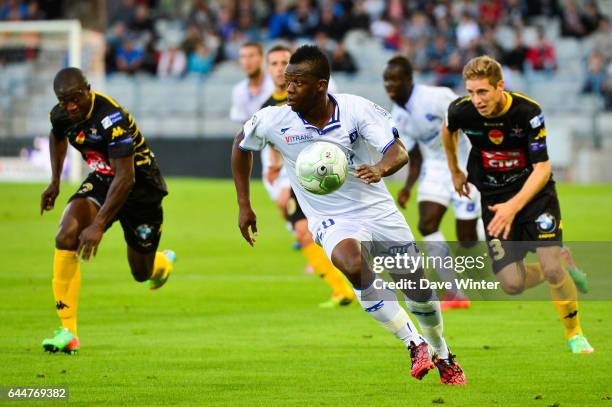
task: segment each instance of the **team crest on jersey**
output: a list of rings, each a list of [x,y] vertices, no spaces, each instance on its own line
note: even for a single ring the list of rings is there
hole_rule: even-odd
[[[513,128],[512,129],[510,135],[512,137],[519,138],[524,136],[524,130],[517,125]]]
[[[107,129],[120,120],[121,120],[121,111],[117,111],[113,113],[112,114],[105,117],[101,120],[101,123],[104,129]]]
[[[98,134],[97,133],[97,129],[95,128],[90,128],[90,132],[89,136],[92,140],[97,141],[101,140],[102,138],[102,136]]]
[[[493,129],[488,132],[488,137],[491,142],[497,145],[501,144],[503,142],[504,136],[503,132],[497,129]]]
[[[556,225],[556,221],[555,217],[551,214],[546,212],[540,215],[535,221],[536,225],[538,229],[541,233],[550,233],[555,229]]]
[[[283,138],[288,145],[292,145],[297,144],[313,141],[314,140],[314,136],[310,134],[303,134],[301,135],[287,135],[283,137]]]
[[[80,131],[76,137],[75,140],[75,142],[79,144],[83,144],[85,140],[86,136],[84,132],[82,131]]]

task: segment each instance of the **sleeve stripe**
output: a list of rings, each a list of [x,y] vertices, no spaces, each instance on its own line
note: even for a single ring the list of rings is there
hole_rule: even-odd
[[[382,150],[381,152],[384,154],[395,142],[396,139],[394,137]]]

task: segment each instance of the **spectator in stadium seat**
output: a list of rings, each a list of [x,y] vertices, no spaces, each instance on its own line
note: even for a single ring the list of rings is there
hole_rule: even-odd
[[[507,25],[515,28],[516,29],[522,28],[524,26],[528,11],[527,6],[525,1],[521,0],[507,0],[503,11],[503,15],[501,19],[500,24]]]
[[[537,34],[537,40],[535,44],[528,48],[526,59],[527,66],[536,71],[552,72],[558,68],[553,45],[545,39],[544,29],[542,27],[538,27]]]
[[[591,93],[603,95],[603,90],[606,79],[606,64],[602,55],[596,52],[592,52],[589,57],[585,79],[582,89],[582,93]]]
[[[460,48],[467,48],[472,40],[477,39],[480,35],[480,30],[474,18],[470,14],[466,12],[462,16],[456,27],[456,33],[457,43]]]
[[[439,34],[435,36],[433,41],[428,48],[427,54],[428,64],[428,70],[435,71],[439,70],[444,71],[448,65],[448,59],[450,55],[454,50],[453,46],[448,42],[444,36]]]
[[[512,48],[506,53],[503,59],[503,64],[512,70],[516,72],[524,73],[524,71],[527,52],[528,51],[527,47],[523,44],[521,31],[518,29],[514,31],[514,44]]]
[[[189,55],[188,60],[187,69],[188,73],[194,73],[202,75],[206,75],[212,71],[214,63],[214,58],[211,52],[203,42],[196,45],[195,50]]]
[[[161,78],[171,77],[176,78],[181,77],[185,72],[187,65],[187,60],[185,54],[177,44],[170,44],[166,49],[161,51],[157,69],[157,75]]]
[[[6,0],[3,5],[0,9],[0,20],[14,21],[18,21],[27,19],[28,15],[28,6],[22,2],[17,0]]]
[[[503,50],[497,41],[495,37],[495,31],[490,28],[486,28],[479,44],[484,54],[488,55],[496,60],[501,60],[503,54]]]
[[[294,39],[297,38],[313,37],[315,30],[319,23],[319,17],[317,9],[312,4],[310,0],[298,0],[295,9],[289,12],[288,17],[287,25],[289,36]]]
[[[144,54],[143,48],[137,45],[132,37],[128,37],[123,41],[121,46],[117,50],[115,56],[115,62],[117,71],[132,74],[136,73],[142,65]]]
[[[493,28],[496,26],[502,15],[502,6],[500,2],[496,0],[485,0],[480,3],[479,10],[479,15],[481,24],[485,27],[489,28]]]
[[[589,0],[584,4],[583,22],[586,28],[588,34],[590,34],[597,30],[599,23],[605,16],[600,12],[597,2],[594,0]]]
[[[358,0],[354,2],[350,17],[350,30],[363,30],[368,31],[370,24],[370,16],[367,12],[365,6],[365,0]]]
[[[565,37],[569,37],[582,38],[588,34],[588,30],[584,21],[584,17],[575,0],[566,0],[561,13],[561,35]]]
[[[268,23],[268,35],[269,39],[275,39],[288,36],[288,17],[289,15],[285,0],[276,0],[274,6],[274,10],[269,18]]]
[[[341,72],[349,74],[354,74],[358,71],[358,67],[356,65],[352,56],[348,51],[342,44],[343,43],[338,43],[334,49],[331,56],[330,60],[332,72]]]
[[[592,43],[593,47],[592,50],[600,54],[604,57],[605,61],[612,61],[612,31],[610,28],[610,22],[608,17],[605,17],[600,20],[599,25],[597,31],[593,35]]]
[[[317,32],[325,32],[328,37],[338,42],[342,41],[343,38],[346,32],[346,27],[343,19],[334,15],[334,12],[332,6],[328,4],[326,4],[321,11],[321,15],[319,23],[316,29]]]

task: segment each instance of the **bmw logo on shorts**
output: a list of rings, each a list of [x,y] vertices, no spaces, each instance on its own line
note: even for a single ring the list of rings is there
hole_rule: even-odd
[[[146,224],[142,224],[136,228],[136,235],[143,241],[144,241],[148,240],[151,236],[152,232],[152,228],[148,225]]]
[[[554,230],[556,226],[556,221],[554,216],[547,212],[545,212],[538,217],[535,221],[538,229],[542,233],[548,233]]]

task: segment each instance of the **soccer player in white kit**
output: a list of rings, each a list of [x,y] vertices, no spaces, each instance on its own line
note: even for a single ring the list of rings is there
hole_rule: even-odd
[[[439,226],[448,206],[452,204],[455,213],[457,239],[462,245],[471,246],[479,239],[477,230],[480,213],[480,202],[478,190],[472,186],[470,197],[462,197],[455,191],[440,136],[440,129],[450,103],[458,97],[450,88],[413,84],[413,70],[409,60],[402,56],[395,56],[389,60],[383,75],[385,90],[394,103],[391,113],[401,139],[409,153],[409,172],[404,186],[398,194],[398,203],[403,209],[410,198],[412,188],[419,178],[417,197],[419,212],[418,228],[423,238],[425,249],[429,255],[444,258],[450,255],[450,250],[443,233],[439,230]],[[442,309],[455,308],[467,308],[470,304],[469,299],[458,287],[446,292],[444,300],[441,304]],[[461,135],[458,148],[460,165],[465,168],[470,146],[466,137]],[[454,282],[457,277],[455,271],[451,268],[438,264],[436,271],[441,280]]]
[[[399,212],[381,177],[395,172],[407,162],[408,154],[398,140],[389,113],[377,105],[361,97],[344,94],[332,95],[327,93],[330,70],[328,60],[318,47],[306,45],[296,49],[286,69],[288,104],[281,107],[272,106],[261,110],[244,124],[243,131],[237,135],[232,152],[232,167],[239,205],[239,227],[245,240],[253,246],[257,232],[256,216],[250,204],[249,179],[252,163],[252,151],[258,151],[272,143],[282,155],[291,185],[308,220],[309,228],[335,266],[343,272],[353,286],[360,304],[364,310],[402,341],[410,351],[412,364],[411,375],[420,380],[434,365],[438,368],[442,384],[462,385],[466,383],[465,375],[449,350],[443,335],[442,314],[431,290],[408,291],[404,293],[407,306],[418,320],[427,342],[422,338],[405,311],[400,305],[394,291],[381,288],[380,279],[370,269],[362,270],[361,242],[370,242],[375,245],[387,242],[414,250],[414,237],[404,218]],[[338,191],[325,195],[310,194],[301,187],[295,173],[295,162],[301,150],[316,141],[332,142],[344,150],[349,157],[349,174],[345,183]],[[433,348],[433,361],[428,345]]]

